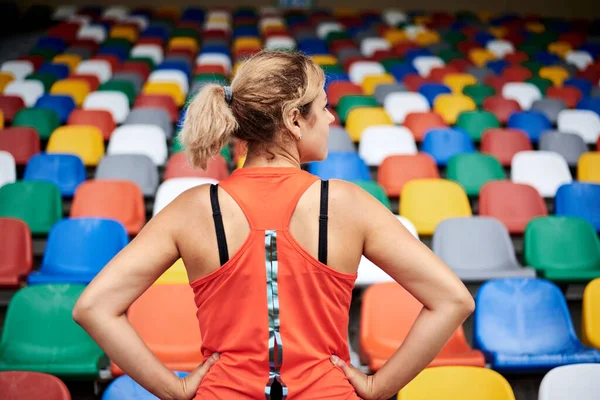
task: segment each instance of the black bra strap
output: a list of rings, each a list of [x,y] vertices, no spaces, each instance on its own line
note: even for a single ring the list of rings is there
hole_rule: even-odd
[[[327,258],[328,238],[327,231],[328,217],[328,190],[329,184],[328,180],[322,180],[321,183],[321,198],[320,205],[319,228],[319,237],[318,258],[321,263],[327,264]]]
[[[228,249],[226,239],[222,217],[218,199],[218,184],[212,184],[210,190],[210,196],[212,209],[215,228],[218,245],[220,261],[221,265],[225,264],[229,259]]]

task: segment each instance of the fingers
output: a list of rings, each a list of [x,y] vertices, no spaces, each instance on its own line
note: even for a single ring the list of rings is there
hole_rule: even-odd
[[[342,370],[346,376],[346,377],[350,378],[354,377],[355,372],[356,372],[354,368],[350,365],[345,362],[345,361],[334,355],[331,357],[331,361],[334,365]]]
[[[200,372],[201,370],[204,375],[209,370],[211,366],[215,364],[218,359],[220,355],[219,353],[213,353],[213,355],[206,360],[199,368]]]

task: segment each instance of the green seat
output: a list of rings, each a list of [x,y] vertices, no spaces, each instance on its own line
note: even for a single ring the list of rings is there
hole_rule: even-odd
[[[337,112],[340,118],[341,123],[345,124],[348,115],[353,108],[360,107],[380,107],[380,106],[374,96],[358,95],[348,95],[340,98],[337,108]]]
[[[194,77],[194,82],[205,82],[214,83],[222,85],[227,85],[228,81],[226,77],[220,74],[215,74],[212,73],[208,74],[199,74]]]
[[[49,61],[53,59],[58,53],[57,53],[56,49],[49,47],[35,47],[30,50],[29,55],[38,55],[42,57],[47,61]]]
[[[59,118],[55,111],[49,109],[35,108],[28,108],[24,109],[21,109],[15,116],[13,120],[13,126],[31,127],[36,129],[41,139],[46,140],[50,137],[51,133],[60,126]]]
[[[499,161],[494,157],[489,155],[478,153],[463,153],[451,157],[448,163],[446,173],[447,178],[455,181],[463,186],[468,196],[478,196],[480,190],[483,185],[489,181],[506,179],[506,175],[504,170]]]
[[[109,47],[107,46],[114,47],[119,47],[123,49],[125,51],[129,52],[132,46],[131,42],[127,39],[123,38],[109,38],[102,43],[102,47]]]
[[[436,55],[439,57],[446,63],[448,63],[456,59],[463,59],[464,55],[459,51],[455,49],[443,49]]]
[[[194,39],[199,42],[200,42],[200,36],[196,30],[191,28],[178,28],[173,31],[171,38],[172,39],[176,37],[189,37]]]
[[[545,50],[547,45],[532,42],[528,42],[523,44],[518,47],[519,50],[522,51],[528,55],[530,59],[533,59],[537,53],[538,53]]]
[[[183,146],[179,140],[177,136],[176,135],[172,142],[170,152],[172,153],[176,153],[184,150]],[[226,146],[221,150],[220,154],[224,157],[228,164],[232,162],[232,154],[230,146]]]
[[[542,78],[538,76],[535,76],[525,81],[531,83],[538,87],[543,97],[544,96],[546,95],[548,89],[553,86],[553,82],[548,79]]]
[[[534,76],[539,74],[538,73],[539,71],[543,66],[544,65],[536,61],[530,60],[521,63],[522,66],[530,70]]]
[[[155,67],[155,65],[154,60],[148,57],[131,57],[126,61],[138,62],[142,62],[147,64],[150,68],[152,71]]]
[[[53,224],[62,218],[62,200],[59,188],[53,183],[46,181],[18,181],[0,187],[0,217],[11,217],[20,219],[27,223],[32,233],[40,235],[47,234],[50,230]]]
[[[472,98],[475,102],[478,108],[481,108],[485,99],[486,98],[492,96],[496,94],[496,92],[494,88],[488,85],[482,85],[476,84],[478,85],[469,85],[465,86],[463,90],[463,94]]]
[[[25,80],[36,80],[42,83],[45,92],[49,92],[52,85],[58,80],[55,74],[47,72],[34,72],[26,77]]]
[[[128,99],[130,107],[135,100],[136,96],[136,90],[135,86],[133,82],[126,80],[116,79],[112,79],[100,85],[97,91],[115,91],[122,92]]]
[[[0,371],[22,370],[47,373],[68,379],[93,379],[98,377],[100,367],[104,367],[107,361],[103,351],[85,331],[72,320],[72,312],[74,305],[85,288],[85,285],[59,284],[49,284],[26,287],[18,291],[11,300],[7,312],[0,343]]]
[[[480,141],[485,130],[492,128],[499,128],[501,125],[497,117],[493,113],[486,111],[466,111],[459,114],[456,123],[456,127],[466,131],[474,141]]]
[[[401,64],[405,64],[407,63],[398,58],[386,58],[380,61],[380,62],[388,73],[390,73],[392,69],[395,65]]]
[[[600,241],[593,226],[585,220],[573,217],[561,217],[552,216],[536,218],[529,222],[525,230],[524,239],[524,254],[526,265],[533,267],[541,273],[543,277],[553,281],[562,282],[585,283],[600,276]]]
[[[344,39],[348,39],[350,38],[347,32],[343,31],[333,31],[328,33],[326,37],[326,41],[331,45],[331,43],[335,40]]]
[[[386,207],[391,210],[391,205],[388,197],[385,191],[382,186],[380,186],[377,182],[371,181],[353,181],[353,183],[357,185],[370,194],[382,203]]]
[[[345,72],[341,66],[337,65],[322,65],[321,67],[323,70],[326,76],[337,75],[341,75],[345,74]]]
[[[467,36],[463,33],[457,30],[448,30],[450,31],[444,33],[443,36],[443,41],[455,47],[457,46],[457,44],[467,39]]]

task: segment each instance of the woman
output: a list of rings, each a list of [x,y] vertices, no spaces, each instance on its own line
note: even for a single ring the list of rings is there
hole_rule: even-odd
[[[474,301],[462,283],[427,247],[413,237],[394,216],[374,198],[351,183],[335,180],[322,183],[318,178],[300,169],[301,163],[326,159],[328,128],[334,118],[327,108],[323,70],[301,54],[263,52],[250,59],[240,68],[230,88],[207,84],[189,106],[181,137],[192,165],[203,168],[233,137],[248,143],[248,154],[244,166],[218,185],[202,185],[186,191],[153,218],[133,241],[110,262],[84,291],[72,314],[122,370],[161,399],[386,399],[393,396],[431,361],[474,308]],[[363,253],[425,305],[403,345],[375,375],[367,376],[350,365],[347,341],[348,313],[359,261]],[[184,260],[197,308],[205,362],[184,379],[177,378],[148,349],[124,316],[126,310],[179,256]]]

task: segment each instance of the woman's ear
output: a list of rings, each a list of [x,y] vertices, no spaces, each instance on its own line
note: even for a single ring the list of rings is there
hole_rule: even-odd
[[[294,137],[296,139],[302,138],[302,127],[301,129],[302,120],[301,122],[302,117],[299,110],[297,108],[293,108],[284,118],[284,123],[286,127]]]

